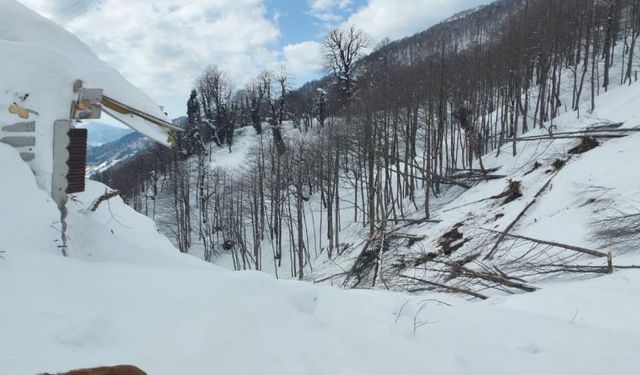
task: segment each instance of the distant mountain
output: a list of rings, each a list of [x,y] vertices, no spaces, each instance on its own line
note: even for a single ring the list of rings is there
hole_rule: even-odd
[[[459,50],[467,46],[487,41],[496,35],[505,20],[525,6],[525,0],[499,0],[492,3],[480,6],[460,12],[441,22],[423,31],[402,39],[394,41],[378,49],[362,59],[362,63],[367,64],[377,60],[383,55],[390,57],[397,63],[404,64],[411,64],[438,52],[441,47],[439,43],[442,39],[442,35],[446,35],[449,42]]]
[[[128,134],[132,134],[133,130],[128,128],[124,128],[100,122],[91,121],[79,125],[80,128],[86,128],[88,131],[88,142],[89,146],[98,146],[118,140]]]
[[[384,57],[392,63],[407,66],[426,59],[438,53],[442,47],[440,43],[444,34],[450,47],[455,45],[455,50],[459,50],[488,41],[496,35],[505,21],[525,6],[527,0],[499,0],[492,3],[462,11],[425,30],[404,38],[379,45],[371,54],[362,57],[358,63],[362,66],[369,66]],[[294,95],[298,96],[298,100],[313,102],[319,88],[330,88],[333,79],[329,74],[317,80],[306,83],[294,91]]]
[[[94,173],[103,171],[129,158],[134,156],[138,153],[145,150],[153,144],[153,140],[147,138],[143,135],[136,132],[132,132],[115,141],[96,146],[89,146],[87,156],[88,174],[90,178]]]
[[[154,141],[137,132],[121,129],[126,132],[124,136],[119,137],[112,141],[95,146],[91,146],[91,130],[89,130],[89,143],[87,158],[87,174],[90,178],[96,173],[102,172],[148,149],[154,142]],[[171,121],[177,125],[184,128],[186,122],[186,117],[181,117]],[[113,128],[113,126],[100,123],[88,123],[87,129],[91,129],[96,124],[109,126]]]

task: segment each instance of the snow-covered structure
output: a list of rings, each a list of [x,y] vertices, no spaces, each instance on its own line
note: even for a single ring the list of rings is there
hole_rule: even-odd
[[[0,142],[8,144],[18,149],[23,160],[29,164],[36,177],[39,187],[50,193],[60,207],[66,202],[67,159],[69,155],[67,148],[69,141],[68,132],[77,120],[98,118],[103,111],[130,127],[166,146],[174,144],[174,134],[179,128],[173,126],[160,107],[116,71],[99,59],[88,47],[72,34],[14,0],[1,0],[0,5],[0,57]]]

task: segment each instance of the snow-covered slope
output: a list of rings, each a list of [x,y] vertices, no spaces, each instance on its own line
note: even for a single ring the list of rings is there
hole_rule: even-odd
[[[96,147],[107,143],[116,141],[128,134],[132,133],[132,130],[127,128],[117,127],[110,124],[95,121],[86,122],[78,125],[79,128],[86,128],[88,131],[88,138],[87,142],[89,147]]]
[[[198,374],[377,374],[400,373],[472,374],[634,374],[640,338],[639,298],[640,274],[635,270],[618,270],[612,275],[584,280],[544,282],[539,292],[512,296],[495,296],[484,302],[472,302],[450,295],[428,293],[418,296],[382,291],[347,291],[307,283],[277,280],[266,274],[254,272],[233,273],[181,254],[155,228],[151,220],[134,212],[118,198],[102,203],[95,213],[87,209],[107,188],[91,181],[86,192],[73,197],[69,203],[69,259],[59,255],[58,213],[48,194],[38,188],[32,173],[13,148],[0,144],[0,167],[9,182],[0,184],[0,367],[0,374],[24,375],[89,366],[132,363],[155,375]],[[637,197],[638,133],[621,139],[606,140],[599,148],[571,158],[556,177],[551,190],[544,195],[519,228],[529,234],[583,245],[592,209],[590,205],[579,207],[585,183],[601,187],[622,204]],[[523,142],[515,159],[506,152],[485,158],[488,167],[501,165],[501,172],[522,180],[524,195],[494,225],[500,230],[546,179],[549,164],[577,142],[573,139],[554,143]],[[452,190],[449,202],[433,212],[445,221],[433,227],[416,227],[411,230],[426,236],[423,250],[459,219],[472,220],[485,227],[482,217],[493,217],[504,207],[485,201],[462,206],[501,192],[505,181],[483,183],[461,195]],[[640,93],[637,85],[615,89],[599,98],[598,112],[577,121],[574,114],[566,114],[558,123],[563,130],[609,121],[626,121],[624,127],[634,126],[640,114]],[[231,168],[247,155],[233,152],[225,162],[221,151],[215,165]],[[615,256],[615,265],[639,264],[640,257],[632,252]],[[543,166],[525,175],[537,159]],[[250,143],[255,136],[247,133],[245,140]]]
[[[136,364],[151,374],[350,374],[428,373],[447,374],[537,374],[546,373],[579,374],[629,374],[634,370],[640,339],[640,322],[636,313],[640,274],[625,271],[606,278],[550,286],[538,293],[474,303],[448,296],[429,295],[418,297],[380,291],[346,291],[299,282],[278,281],[262,273],[234,273],[179,254],[154,228],[150,220],[134,212],[118,199],[102,204],[94,214],[86,209],[105,187],[93,182],[87,192],[74,198],[70,208],[70,258],[62,258],[56,250],[55,206],[36,186],[32,174],[14,150],[0,144],[0,170],[9,171],[13,184],[0,184],[1,247],[5,252],[0,262],[0,374],[29,375],[44,371],[61,371],[80,367],[126,363]]]
[[[503,374],[635,374],[640,337],[640,273],[636,270],[617,270],[611,275],[583,280],[541,281],[537,292],[513,296],[495,295],[486,301],[472,302],[450,295],[428,293],[417,296],[385,291],[346,291],[302,282],[280,281],[260,272],[231,272],[179,253],[146,216],[139,215],[117,198],[102,203],[94,213],[88,209],[107,187],[90,181],[86,192],[72,197],[68,204],[68,259],[60,256],[59,212],[16,150],[0,143],[0,374],[25,375],[83,367],[127,363],[136,364],[152,375],[265,374]],[[486,167],[500,167],[499,173],[522,182],[523,196],[505,206],[486,199],[503,191],[506,179],[483,183],[465,192],[449,190],[433,213],[442,223],[412,227],[410,231],[427,238],[393,256],[423,256],[454,223],[465,222],[461,230],[468,238],[484,228],[502,230],[552,175],[546,173],[557,158],[567,159],[550,186],[515,229],[517,233],[589,247],[592,221],[613,211],[637,209],[640,153],[637,148],[640,134],[634,133],[624,138],[604,140],[599,147],[584,154],[569,157],[566,152],[577,140],[521,142],[516,158],[509,155],[506,147],[501,154],[485,157]],[[29,92],[28,105],[59,100],[58,105],[67,105],[70,98],[55,96],[59,84],[71,84],[83,59],[71,60],[43,45],[26,44],[11,28],[0,24],[0,72],[13,71],[16,63],[31,67],[51,63],[39,71],[0,75],[0,99],[19,102]],[[577,121],[573,112],[558,119],[559,132],[607,122],[624,122],[623,129],[640,123],[640,85],[615,89],[598,98],[598,111]],[[247,148],[222,159],[223,150],[217,155],[213,166],[238,169],[247,156]],[[601,247],[615,252],[614,265],[640,264],[639,254]],[[0,0],[0,10],[18,18],[24,9],[12,1]],[[348,254],[315,271],[330,273],[351,261]],[[453,255],[459,258],[474,251],[476,242],[470,242]],[[423,278],[427,270],[417,267],[403,271]],[[248,134],[237,142],[255,143],[256,135]],[[345,228],[357,239],[358,228]],[[509,255],[502,248],[495,259]],[[48,121],[62,113],[50,111]],[[542,165],[528,174],[537,160]],[[14,93],[16,86],[29,91]],[[0,110],[0,122],[8,116]]]

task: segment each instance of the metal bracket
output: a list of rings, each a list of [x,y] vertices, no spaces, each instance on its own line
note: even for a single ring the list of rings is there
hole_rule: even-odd
[[[71,117],[73,119],[79,120],[92,119],[101,119],[103,93],[103,89],[91,89],[82,87],[82,81],[79,80],[74,83],[74,90],[78,95],[77,100],[72,104]]]

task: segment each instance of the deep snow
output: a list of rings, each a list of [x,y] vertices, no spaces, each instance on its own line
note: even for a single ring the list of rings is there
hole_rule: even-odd
[[[309,283],[277,280],[267,274],[255,272],[231,272],[180,253],[156,229],[152,221],[128,208],[118,197],[102,204],[96,212],[86,210],[107,187],[88,181],[87,191],[69,200],[68,259],[60,256],[59,214],[45,187],[14,149],[0,143],[0,374],[17,375],[62,371],[81,367],[127,363],[136,364],[152,375],[198,374],[387,374],[391,373],[476,374],[635,374],[640,343],[640,272],[629,270],[586,280],[544,281],[539,292],[511,296],[497,295],[484,302],[471,302],[454,296],[431,293],[415,296],[384,291],[347,291]],[[519,233],[591,247],[589,223],[609,210],[636,207],[639,190],[640,133],[621,139],[609,140],[592,152],[571,159],[546,193],[517,229]],[[33,95],[31,104],[44,103],[51,109],[67,105],[71,97],[55,96],[61,85],[71,84],[84,60],[81,55],[71,60],[45,45],[30,45],[26,37],[47,39],[50,35],[17,34],[8,22],[0,24],[0,53],[13,59],[0,59],[0,78],[0,104],[15,101],[27,91]],[[513,159],[505,148],[499,157],[487,156],[487,166],[501,166],[501,173],[523,179],[525,196],[503,212],[505,216],[493,224],[501,230],[543,182],[544,169],[576,142],[528,142]],[[455,222],[475,214],[475,225],[484,225],[485,216],[493,216],[501,209],[488,202],[458,207],[500,192],[505,182],[498,180],[476,186],[462,195],[452,189],[434,212],[444,223],[412,229],[427,236],[424,249]],[[562,130],[609,121],[625,121],[625,127],[640,125],[640,85],[618,88],[598,98],[598,111],[577,121],[573,112],[557,120]],[[15,72],[16,63],[32,67],[44,60],[57,69],[52,77],[47,70]],[[640,264],[639,254],[615,250],[615,264]],[[594,194],[593,186],[607,192],[605,206],[579,205]],[[0,0],[0,10],[13,12],[12,22],[25,15],[23,8],[10,0]],[[229,169],[239,166],[246,156],[246,149],[214,164]],[[47,21],[31,18],[27,29],[55,30]],[[46,110],[40,117],[48,123],[65,114]],[[524,176],[535,160],[542,161],[545,168]],[[335,271],[335,262],[318,273]],[[25,92],[4,91],[22,86]],[[87,48],[85,61],[94,61]],[[3,109],[0,121],[9,121]]]
[[[640,274],[622,271],[606,278],[550,285],[538,293],[474,303],[443,295],[410,296],[382,291],[346,291],[299,282],[278,281],[265,274],[254,272],[233,273],[177,253],[165,238],[157,233],[150,220],[134,212],[117,199],[103,205],[93,214],[85,210],[104,188],[93,182],[87,192],[76,196],[70,209],[70,258],[62,258],[55,249],[55,207],[38,189],[28,168],[11,148],[0,145],[0,166],[16,183],[0,185],[0,205],[4,258],[0,262],[0,373],[16,375],[118,363],[135,363],[152,374],[372,374],[427,372],[441,374],[529,374],[552,373],[575,374],[625,374],[634,369],[640,341],[640,319],[636,313],[640,288]],[[425,299],[436,298],[453,305],[445,305]]]
[[[258,272],[231,272],[178,253],[166,238],[158,233],[151,220],[134,212],[118,198],[103,204],[94,214],[86,209],[106,188],[91,181],[87,191],[70,200],[69,259],[58,255],[56,209],[46,193],[38,189],[30,169],[9,146],[0,145],[0,168],[11,183],[0,184],[0,250],[6,251],[0,261],[0,374],[24,375],[89,366],[134,363],[152,374],[377,374],[400,373],[472,374],[629,374],[635,371],[640,338],[640,274],[635,271],[617,271],[614,275],[582,281],[548,282],[536,293],[513,296],[496,296],[484,302],[470,302],[450,295],[428,294],[417,296],[381,291],[347,291],[300,282],[282,281]],[[551,192],[563,192],[584,177],[579,171],[619,187],[618,192],[633,195],[638,191],[632,163],[636,162],[638,135],[607,142],[591,155],[585,154],[568,166],[566,181],[561,180]],[[630,166],[613,180],[607,161]],[[623,98],[637,92],[637,86],[619,89]],[[637,254],[626,254],[623,259],[629,264],[640,261]],[[611,103],[619,102],[618,93],[611,93]],[[579,238],[581,232],[558,231]],[[479,188],[463,199],[474,200]],[[543,205],[558,210],[557,202]],[[591,160],[599,155],[606,160]]]

